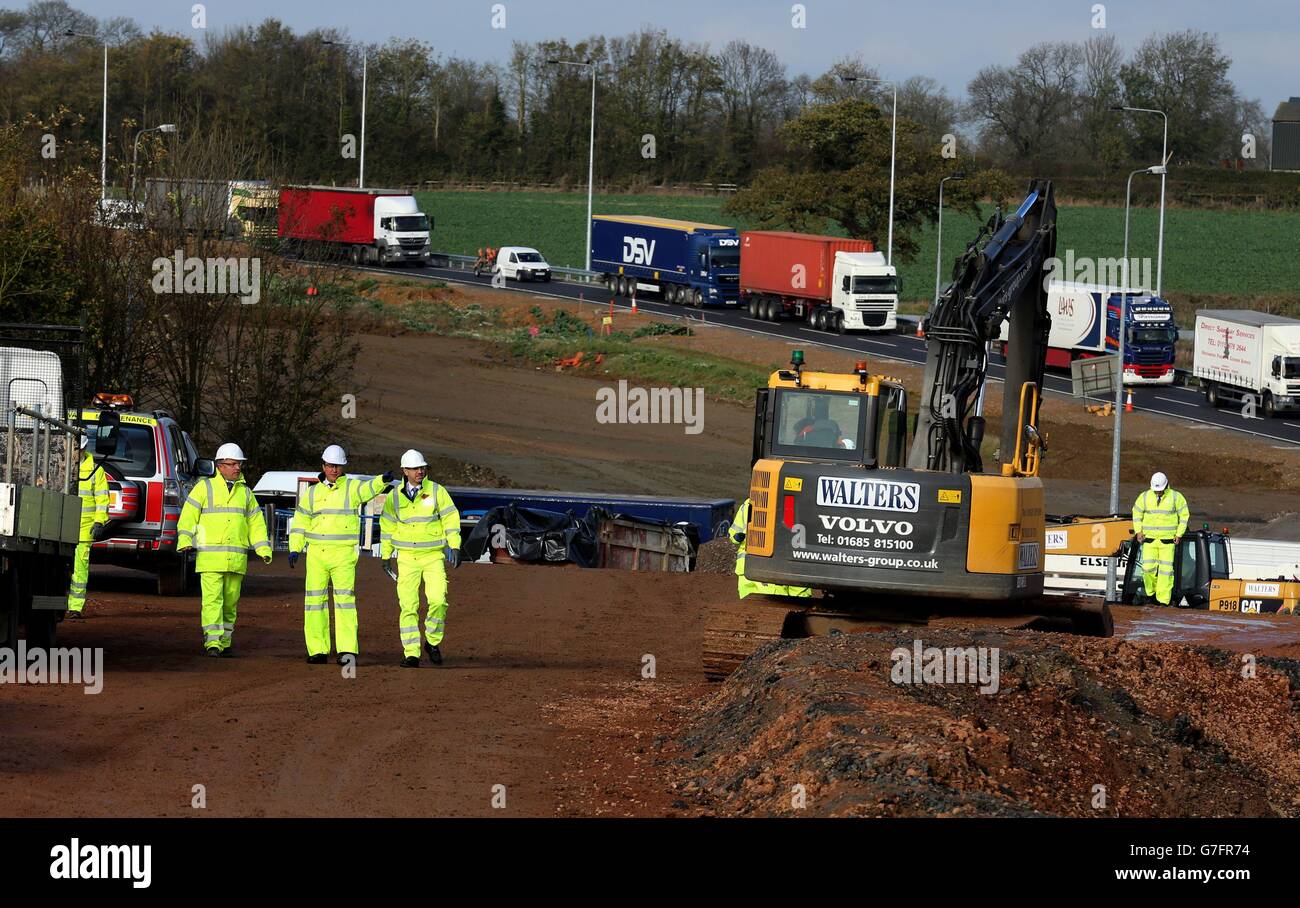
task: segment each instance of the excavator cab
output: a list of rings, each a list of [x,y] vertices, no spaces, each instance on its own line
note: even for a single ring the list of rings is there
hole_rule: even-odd
[[[1211,608],[1211,581],[1229,578],[1230,562],[1226,535],[1205,529],[1189,531],[1175,549],[1174,564],[1175,583],[1170,602],[1179,607],[1205,610]],[[1118,605],[1157,605],[1156,599],[1146,596],[1143,574],[1141,545],[1132,539],[1121,544],[1121,554],[1125,567]]]

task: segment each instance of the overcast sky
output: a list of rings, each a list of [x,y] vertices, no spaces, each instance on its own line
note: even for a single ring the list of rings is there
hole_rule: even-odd
[[[806,29],[791,28],[791,0],[632,0],[499,0],[506,9],[506,28],[492,28],[492,0],[364,0],[277,0],[207,0],[206,11],[209,31],[277,17],[298,32],[333,26],[367,42],[382,42],[394,36],[422,39],[444,54],[504,63],[513,40],[580,39],[591,34],[624,35],[646,25],[664,29],[679,39],[718,47],[737,37],[772,49],[789,68],[789,74],[821,74],[838,58],[857,53],[888,77],[932,76],[960,98],[969,79],[983,65],[1011,63],[1028,45],[1047,40],[1084,40],[1093,34],[1094,0],[805,0]],[[1150,34],[1191,28],[1215,33],[1233,62],[1230,75],[1245,98],[1258,99],[1270,117],[1279,101],[1300,93],[1300,1],[1291,0],[1116,0],[1105,4],[1106,27],[1128,51]],[[129,16],[144,27],[191,35],[191,0],[69,0],[72,6],[98,17]],[[10,8],[26,5],[15,0],[0,0]]]

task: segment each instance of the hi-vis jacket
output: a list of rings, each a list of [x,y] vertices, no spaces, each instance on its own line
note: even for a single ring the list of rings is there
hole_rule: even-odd
[[[178,549],[192,546],[197,550],[196,571],[247,573],[247,553],[251,549],[263,558],[271,556],[265,521],[261,510],[242,476],[229,487],[226,480],[219,476],[206,478],[195,484],[186,500],[178,522],[177,535]]]
[[[84,542],[92,542],[91,529],[95,523],[107,524],[110,495],[108,480],[104,470],[96,465],[93,456],[87,452],[83,452],[80,462],[78,491],[82,505],[79,541]]]
[[[1184,495],[1169,487],[1158,502],[1156,492],[1147,489],[1138,496],[1134,504],[1132,515],[1134,533],[1143,532],[1148,540],[1170,538],[1186,534],[1189,517],[1189,511]]]
[[[361,505],[382,493],[387,485],[382,475],[366,481],[343,475],[331,487],[325,483],[322,473],[320,481],[310,486],[303,497],[298,501],[289,535],[289,552],[302,552],[307,546],[349,546],[355,549],[360,543],[360,520],[358,512]]]
[[[446,489],[426,478],[422,482],[413,502],[406,497],[404,482],[395,487],[388,496],[381,517],[381,559],[390,558],[395,551],[404,556],[440,552],[445,547],[459,549],[461,545],[459,512]]]

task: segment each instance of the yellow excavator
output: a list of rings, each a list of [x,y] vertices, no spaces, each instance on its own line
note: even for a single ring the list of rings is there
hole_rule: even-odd
[[[995,214],[954,266],[954,278],[924,321],[927,357],[914,434],[908,442],[908,392],[900,380],[870,373],[862,362],[849,374],[806,370],[802,351],[794,351],[790,369],[776,371],[757,393],[745,573],[750,580],[820,590],[820,597],[795,600],[758,596],[713,608],[705,629],[704,664],[708,677],[723,678],[756,648],[773,639],[868,631],[882,626],[976,619],[980,622],[1110,637],[1114,628],[1109,607],[1098,597],[1044,594],[1044,493],[1037,469],[1046,444],[1037,422],[1049,328],[1043,265],[1055,255],[1056,209],[1050,181],[1033,181],[1025,200],[1012,215]],[[995,473],[983,471],[984,403],[989,344],[1006,320],[1009,332],[1000,439],[1001,465]]]

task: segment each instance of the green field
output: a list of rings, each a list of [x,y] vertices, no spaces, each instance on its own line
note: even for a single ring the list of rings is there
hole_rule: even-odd
[[[1213,211],[1190,209],[1166,209],[1164,283],[1166,295],[1219,294],[1243,297],[1266,294],[1300,297],[1300,212]],[[553,265],[579,267],[584,264],[586,197],[583,193],[446,191],[418,194],[423,208],[434,220],[434,250],[471,255],[482,245],[526,245],[538,248]],[[1123,245],[1124,213],[1122,208],[1084,206],[1060,208],[1058,256],[1073,248],[1075,258],[1120,257]],[[720,213],[725,198],[710,196],[597,195],[594,213],[645,214],[730,225],[743,229],[752,226]],[[934,293],[936,234],[930,225],[921,236],[919,254],[914,262],[898,262],[905,300],[926,300]],[[1152,258],[1153,279],[1158,211],[1144,208],[1132,211],[1130,256]],[[945,281],[954,255],[977,233],[977,220],[949,213],[944,218]]]

